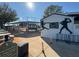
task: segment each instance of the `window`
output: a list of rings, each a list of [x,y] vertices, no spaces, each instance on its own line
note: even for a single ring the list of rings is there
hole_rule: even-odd
[[[54,23],[50,23],[49,27],[50,25],[50,28],[53,28],[58,29],[59,27],[59,23],[57,22],[52,22]]]
[[[75,17],[74,20],[74,24],[79,24],[79,17]]]
[[[79,29],[79,24],[75,24],[75,28],[78,29]]]

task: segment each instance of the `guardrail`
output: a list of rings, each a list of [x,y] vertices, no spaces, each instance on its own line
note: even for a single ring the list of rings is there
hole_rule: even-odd
[[[64,40],[74,42],[79,42],[79,35],[67,34],[57,34],[57,40]]]

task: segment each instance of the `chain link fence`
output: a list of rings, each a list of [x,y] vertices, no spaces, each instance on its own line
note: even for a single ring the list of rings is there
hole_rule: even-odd
[[[13,43],[10,43],[9,41],[8,45],[7,47],[4,43],[1,47],[0,45],[0,57],[17,57],[17,45]]]

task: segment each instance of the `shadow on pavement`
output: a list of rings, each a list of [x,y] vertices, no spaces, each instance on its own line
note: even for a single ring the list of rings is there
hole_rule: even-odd
[[[17,37],[29,38],[37,36],[40,36],[40,32],[37,32],[32,31],[28,32],[19,32],[21,33],[14,35]]]
[[[72,43],[72,44],[68,42],[62,41],[57,41],[53,39],[43,38],[43,39],[55,52],[61,57],[79,57],[79,43],[75,44],[77,43]]]

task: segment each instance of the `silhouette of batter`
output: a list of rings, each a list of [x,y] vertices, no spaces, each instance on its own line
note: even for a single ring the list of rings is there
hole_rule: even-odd
[[[43,20],[41,20],[41,24],[42,30],[45,29],[49,29],[43,26],[45,25],[45,24]]]
[[[68,22],[69,23],[73,22],[68,18],[65,18],[65,20],[61,22],[61,26],[62,25],[64,26],[61,28],[59,33],[61,33],[61,32],[64,28],[68,31],[69,31],[71,35],[73,33],[69,30],[68,26]]]

